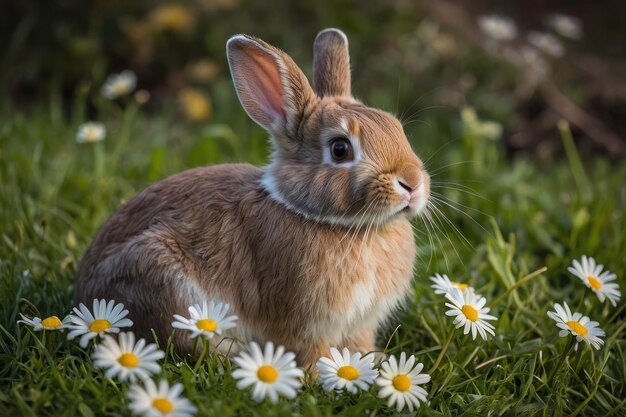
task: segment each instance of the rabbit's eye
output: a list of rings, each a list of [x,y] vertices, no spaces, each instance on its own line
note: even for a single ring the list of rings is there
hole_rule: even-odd
[[[346,138],[342,137],[338,137],[333,139],[330,145],[330,149],[333,161],[336,162],[344,162],[353,160],[354,157],[351,142]]]

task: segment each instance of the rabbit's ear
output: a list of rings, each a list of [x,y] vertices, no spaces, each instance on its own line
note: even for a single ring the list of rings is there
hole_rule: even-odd
[[[314,42],[314,66],[313,87],[319,97],[334,95],[345,96],[351,96],[350,62],[347,37],[340,29],[330,28],[319,32]]]
[[[305,107],[315,96],[306,78],[302,72],[288,55],[259,39],[246,35],[237,35],[230,38],[227,44],[227,54],[232,78],[240,101],[247,114],[256,122],[274,135],[285,135],[292,136],[297,129]]]

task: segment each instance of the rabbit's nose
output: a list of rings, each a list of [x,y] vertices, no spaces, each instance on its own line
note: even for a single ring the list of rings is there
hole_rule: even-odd
[[[401,186],[410,193],[418,187],[421,181],[420,176],[420,169],[417,165],[408,163],[403,166],[398,172],[398,181]]]

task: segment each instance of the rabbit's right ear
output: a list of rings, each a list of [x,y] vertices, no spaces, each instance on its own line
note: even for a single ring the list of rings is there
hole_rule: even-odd
[[[274,136],[286,136],[294,138],[305,107],[314,99],[315,95],[303,73],[288,55],[259,39],[246,35],[235,35],[227,43],[227,54],[232,78],[241,104],[250,117]]]

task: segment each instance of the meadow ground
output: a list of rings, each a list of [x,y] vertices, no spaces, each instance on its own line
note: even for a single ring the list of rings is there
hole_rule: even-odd
[[[419,254],[413,286],[406,305],[378,334],[379,345],[391,354],[414,353],[433,377],[426,387],[430,404],[421,406],[418,415],[624,415],[626,411],[626,343],[623,299],[616,307],[603,303],[566,269],[575,258],[589,254],[616,274],[623,293],[626,281],[626,216],[626,164],[578,154],[565,124],[560,127],[566,157],[550,161],[506,156],[502,142],[479,136],[457,113],[430,110],[419,113],[421,123],[409,134],[414,150],[423,157],[432,176],[436,209],[432,209],[432,224],[421,218],[415,219],[415,240]],[[16,323],[20,312],[29,316],[66,315],[72,308],[72,289],[78,261],[101,223],[125,201],[156,180],[197,165],[237,161],[262,165],[267,159],[266,135],[245,118],[243,111],[234,109],[234,99],[215,110],[214,123],[192,126],[180,123],[167,108],[155,116],[131,100],[125,104],[101,102],[100,113],[108,131],[105,141],[93,144],[78,144],[75,140],[77,125],[84,120],[80,96],[69,119],[60,112],[61,103],[53,97],[49,104],[21,111],[5,105],[0,113],[0,297],[0,416],[104,416],[127,415],[126,385],[113,382],[93,365],[89,352],[60,333],[40,333]],[[254,415],[259,416],[395,415],[373,390],[355,395],[326,393],[309,377],[296,400],[256,404],[248,392],[238,390],[231,375],[232,361],[213,353],[201,361],[177,357],[166,345],[161,377],[184,384],[184,393],[198,408],[198,416]],[[454,332],[442,296],[433,294],[428,277],[438,272],[471,285],[488,300],[496,317],[496,336],[485,341]],[[585,345],[562,356],[569,338],[560,338],[555,324],[546,314],[556,302],[565,302],[598,322],[606,332],[605,345],[598,351]]]

